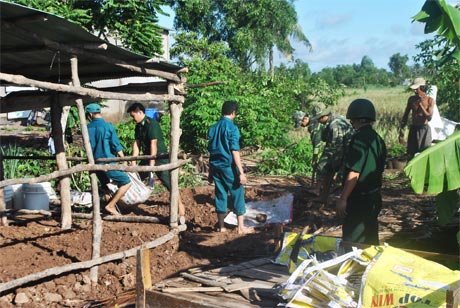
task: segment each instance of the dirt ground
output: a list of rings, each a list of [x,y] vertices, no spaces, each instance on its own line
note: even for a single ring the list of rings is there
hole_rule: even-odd
[[[153,283],[175,275],[181,271],[199,266],[217,267],[265,256],[274,256],[273,228],[269,226],[256,230],[256,234],[238,235],[234,230],[224,234],[215,232],[216,218],[213,203],[213,186],[205,185],[200,187],[181,189],[181,195],[186,207],[187,230],[169,242],[151,250],[151,271]],[[0,245],[1,249],[0,268],[0,282],[4,283],[49,268],[91,259],[92,225],[90,220],[76,219],[71,230],[60,230],[58,218],[46,218],[39,216],[26,215],[9,218],[10,226],[0,228]],[[97,286],[91,286],[89,279],[89,270],[66,273],[56,277],[46,278],[0,294],[0,307],[76,307],[123,306],[134,302],[135,272],[135,256],[99,266],[99,280]],[[433,197],[414,195],[400,172],[390,170],[392,181],[386,181],[383,192],[384,204],[380,217],[380,240],[397,247],[408,248],[453,254],[458,254],[455,238],[456,227],[439,228],[436,224]],[[320,205],[311,201],[312,197],[306,190],[309,178],[278,177],[254,178],[250,176],[246,192],[247,201],[270,200],[287,193],[294,194],[293,221],[284,226],[284,231],[300,232],[305,225],[311,225],[311,233],[321,228],[323,235],[340,236],[340,221],[335,218],[332,205],[320,210]],[[103,240],[101,256],[125,250],[156,239],[169,232],[169,193],[161,192],[151,197],[146,203],[134,208],[122,208],[124,215],[146,215],[160,218],[161,224],[141,223],[103,222]]]
[[[225,234],[214,232],[217,219],[213,204],[213,187],[204,182],[200,187],[181,189],[181,197],[186,207],[186,230],[170,241],[150,251],[150,269],[153,283],[177,275],[182,271],[196,267],[219,267],[266,256],[274,256],[275,240],[272,226],[261,227],[253,234],[239,235],[233,230]],[[5,283],[46,269],[91,259],[92,243],[92,221],[83,219],[74,219],[71,230],[61,230],[58,217],[47,217],[39,215],[9,216],[9,226],[0,227],[0,283]],[[130,257],[100,265],[98,285],[92,286],[89,277],[89,270],[79,270],[43,279],[0,293],[0,307],[133,307],[136,269],[136,257]],[[409,186],[407,180],[401,171],[389,169],[386,173],[383,191],[384,200],[380,218],[380,240],[396,247],[429,251],[454,255],[459,253],[455,238],[459,223],[443,227],[437,226],[434,197],[415,195]],[[306,191],[311,179],[304,177],[256,177],[250,174],[245,196],[247,201],[272,200],[282,195],[290,193],[294,195],[292,221],[284,226],[284,232],[300,232],[304,226],[309,225],[312,232],[341,237],[341,222],[334,216],[332,196],[328,206],[321,208],[319,203],[312,202],[313,196]],[[169,232],[169,192],[155,193],[145,204],[130,208],[122,208],[123,215],[144,215],[158,217],[161,223],[131,223],[103,221],[102,256],[126,250],[157,239]]]

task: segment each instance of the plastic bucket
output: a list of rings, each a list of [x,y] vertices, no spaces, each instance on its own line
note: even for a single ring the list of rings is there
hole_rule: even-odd
[[[13,205],[14,209],[21,209],[23,208],[23,204],[24,196],[22,189],[23,184],[16,184],[12,186],[14,194],[13,201]]]
[[[24,197],[23,204],[25,209],[36,210],[49,210],[49,198],[48,193],[45,189],[41,183],[37,184],[23,184],[22,191],[23,189]]]
[[[3,189],[4,198],[5,206],[6,209],[10,209],[12,208],[13,198],[14,194],[12,186],[5,186]]]
[[[156,120],[158,120],[158,109],[156,108],[146,108],[145,111],[146,116],[147,116]]]

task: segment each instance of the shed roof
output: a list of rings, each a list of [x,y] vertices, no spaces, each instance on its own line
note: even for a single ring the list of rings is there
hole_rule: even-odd
[[[147,75],[109,63],[100,60],[99,56],[113,59],[118,62],[135,65],[144,69],[157,70],[170,73],[176,73],[182,68],[166,61],[155,60],[143,55],[138,54],[116,46],[93,35],[80,26],[61,17],[49,13],[0,0],[0,15],[1,19],[0,36],[0,72],[5,73],[22,75],[28,78],[43,81],[66,84],[71,81],[70,53],[78,53],[78,74],[82,84],[98,80]],[[106,48],[95,48],[95,46],[106,46]]]

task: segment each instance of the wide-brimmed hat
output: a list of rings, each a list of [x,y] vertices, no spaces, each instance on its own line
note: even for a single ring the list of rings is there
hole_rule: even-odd
[[[86,112],[91,113],[99,113],[101,112],[101,108],[99,104],[95,103],[90,103],[92,104],[88,104],[85,108]]]
[[[320,103],[316,103],[314,107],[311,115],[310,120],[314,121],[317,120],[323,116],[330,114],[331,112],[330,108],[326,107],[324,103],[318,102]]]
[[[410,86],[410,88],[416,90],[414,89],[418,89],[421,86],[425,86],[426,84],[426,82],[424,78],[420,77],[416,78],[415,78],[413,82]]]

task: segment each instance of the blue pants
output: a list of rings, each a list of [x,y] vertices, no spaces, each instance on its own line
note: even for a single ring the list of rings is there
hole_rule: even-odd
[[[110,179],[114,181],[117,186],[122,186],[127,184],[131,182],[130,178],[129,177],[125,172],[118,170],[110,170],[108,171],[96,171],[96,174],[100,182],[103,186],[107,185],[110,181]]]
[[[219,214],[223,214],[227,212],[228,193],[230,192],[231,199],[233,204],[233,208],[236,215],[240,216],[245,214],[246,212],[244,194],[244,186],[240,184],[240,180],[239,173],[236,166],[223,168],[215,168],[211,166],[211,171],[213,175],[213,179],[215,184],[215,200],[216,212]]]

